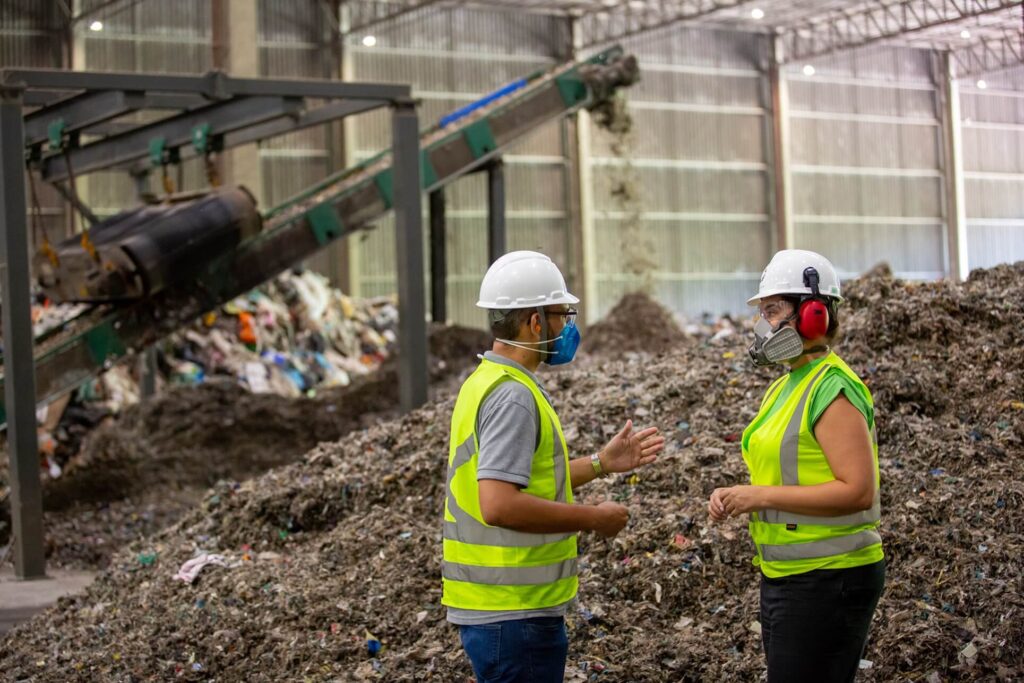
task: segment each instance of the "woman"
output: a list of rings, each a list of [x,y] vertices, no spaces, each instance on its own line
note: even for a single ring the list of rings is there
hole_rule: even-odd
[[[747,302],[760,308],[750,355],[757,365],[784,364],[789,371],[769,386],[756,417],[742,434],[742,453],[751,475],[751,485],[715,489],[709,500],[709,515],[714,522],[747,513],[757,554],[753,562],[762,570],[760,620],[770,683],[851,681],[856,674],[872,616],[883,588],[885,571],[879,525],[878,461],[872,396],[862,381],[830,348],[838,329],[837,305],[842,301],[838,278],[832,264],[818,253],[786,249],[776,254],[762,274],[758,293]]]

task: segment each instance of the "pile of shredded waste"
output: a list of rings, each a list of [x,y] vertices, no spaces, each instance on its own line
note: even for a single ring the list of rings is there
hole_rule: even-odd
[[[392,355],[375,372],[355,378],[349,385],[321,388],[312,397],[293,397],[272,393],[253,393],[228,377],[216,377],[195,386],[169,386],[154,399],[128,406],[115,417],[106,416],[82,432],[80,450],[65,465],[59,477],[44,479],[45,524],[49,561],[56,566],[86,568],[103,567],[116,547],[165,527],[198,502],[204,490],[221,479],[244,479],[297,459],[319,443],[333,440],[399,414],[399,385],[397,356]],[[464,327],[435,325],[429,329],[431,393],[444,395],[490,344],[489,334]],[[6,464],[0,464],[0,547],[10,539],[6,484]]]
[[[120,550],[92,588],[14,630],[0,644],[0,668],[13,680],[313,680],[464,681],[473,675],[440,605],[440,513],[444,492],[451,393],[413,413],[313,448],[302,460],[245,482],[221,481],[174,527]],[[841,321],[846,334],[837,350],[866,381],[876,399],[888,580],[862,664],[860,681],[1020,680],[1024,675],[1024,581],[1019,565],[1024,546],[1024,308],[1024,263],[975,272],[966,283],[908,284],[881,269],[848,285]],[[744,335],[682,337],[673,349],[659,354],[607,352],[543,374],[577,456],[596,450],[628,419],[660,426],[670,442],[660,461],[642,471],[595,482],[580,491],[581,503],[613,498],[629,506],[632,520],[614,541],[581,535],[581,593],[571,615],[568,681],[758,680],[763,671],[753,551],[741,519],[711,525],[705,508],[712,489],[746,481],[737,441],[777,369],[754,369],[746,358]]]
[[[581,350],[593,354],[610,354],[634,351],[642,351],[654,354],[665,352],[681,344],[685,336],[671,313],[647,295],[640,293],[628,293],[608,313],[602,320],[588,327],[582,337]]]
[[[392,355],[396,347],[397,307],[392,298],[360,299],[347,296],[317,272],[290,270],[200,319],[190,327],[171,335],[154,347],[157,391],[179,386],[197,386],[210,381],[235,384],[249,393],[312,398],[325,389],[345,387],[377,370]],[[138,364],[128,360],[51,404],[40,421],[39,437],[41,458],[47,475],[56,479],[79,454],[85,437],[108,418],[137,403],[141,396]],[[82,311],[81,305],[51,304],[45,300],[33,309],[39,331],[57,329]]]

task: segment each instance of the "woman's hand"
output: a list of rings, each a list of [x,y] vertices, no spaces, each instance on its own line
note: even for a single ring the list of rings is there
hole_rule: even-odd
[[[717,489],[712,495],[712,499],[718,494],[724,514],[729,517],[734,517],[763,509],[767,507],[764,497],[766,486],[740,485],[722,489]]]
[[[728,516],[721,498],[721,494],[728,489],[722,488],[716,488],[712,493],[709,500],[709,516],[712,522],[720,522],[726,520]]]

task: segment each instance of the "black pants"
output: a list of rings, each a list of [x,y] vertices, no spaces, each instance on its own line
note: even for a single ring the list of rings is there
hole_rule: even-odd
[[[853,681],[863,652],[871,619],[883,589],[885,574],[885,560],[874,564],[846,569],[826,569],[775,579],[762,576],[760,617],[763,643],[766,655],[769,683],[844,683]]]

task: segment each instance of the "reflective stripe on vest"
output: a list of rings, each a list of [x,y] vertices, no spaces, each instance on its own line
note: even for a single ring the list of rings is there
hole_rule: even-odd
[[[785,430],[779,454],[782,485],[799,485],[798,467],[799,449],[799,434],[807,402],[817,381],[831,366],[825,364],[817,372],[808,384]],[[782,524],[806,524],[826,526],[853,526],[880,521],[880,496],[877,487],[874,494],[872,507],[866,510],[839,516],[812,516],[771,509],[762,510],[757,514],[760,520],[767,523]],[[872,446],[877,447],[876,429],[872,427]],[[821,555],[811,555],[816,558]]]
[[[861,549],[873,545],[881,543],[881,538],[878,532],[872,529],[868,529],[858,533],[799,544],[763,545],[759,546],[762,558],[768,562],[807,559],[812,559],[837,555]]]
[[[475,435],[471,435],[457,448],[454,460],[449,467],[447,481],[448,511],[456,519],[455,523],[444,521],[443,538],[475,545],[485,545],[505,547],[532,547],[560,541],[573,537],[573,533],[557,534],[540,534],[520,532],[506,528],[484,525],[460,508],[452,490],[452,482],[456,470],[470,461],[475,452]],[[561,447],[561,441],[556,438],[556,448],[554,460],[554,467],[556,479],[556,501],[566,502],[566,496],[564,491],[565,477],[564,453]]]
[[[576,533],[539,534],[522,532],[486,524],[480,506],[478,476],[479,439],[476,431],[479,409],[494,387],[505,381],[518,381],[530,390],[536,404],[540,423],[540,437],[533,454],[529,482],[521,493],[563,503],[572,503],[566,445],[557,415],[531,376],[520,369],[485,359],[463,385],[453,412],[443,528],[442,603],[450,607],[490,611],[513,611],[539,609],[565,603],[576,595],[578,585]]]
[[[577,572],[577,558],[571,558],[555,564],[532,567],[511,566],[513,567],[491,567],[461,564],[447,561],[442,561],[442,574],[445,578],[479,584],[500,585],[529,585],[550,583],[575,576]]]
[[[877,529],[880,516],[877,446],[877,438],[872,425],[871,444],[875,490],[870,510],[835,516],[802,515],[773,509],[762,510],[751,514],[750,533],[757,547],[758,556],[755,561],[767,577],[781,577],[825,567],[839,568],[856,566],[882,558],[881,537]],[[810,403],[813,394],[832,367],[857,384],[868,404],[872,403],[870,393],[853,371],[836,354],[828,354],[820,367],[815,367],[783,398],[784,383],[776,382],[771,385],[754,420],[744,433],[742,445],[744,458],[751,472],[751,483],[755,485],[812,486],[835,480],[823,450],[814,435],[810,417]]]

